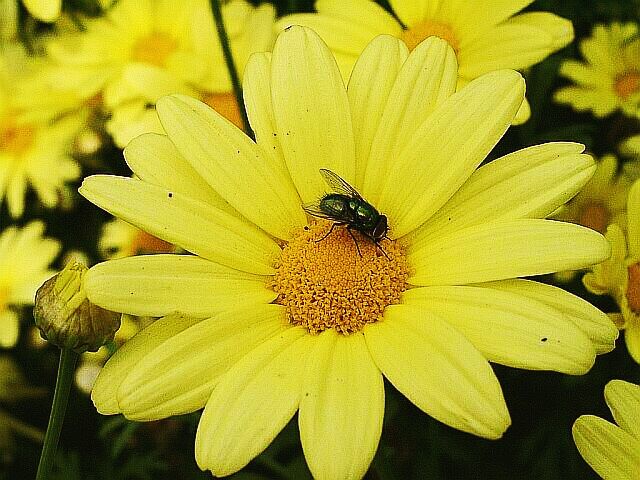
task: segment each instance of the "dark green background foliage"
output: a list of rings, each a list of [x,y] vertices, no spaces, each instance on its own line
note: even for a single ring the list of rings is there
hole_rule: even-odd
[[[621,338],[616,350],[598,358],[595,366],[586,376],[574,377],[554,373],[532,372],[494,366],[512,416],[512,425],[500,441],[488,441],[460,432],[443,425],[422,413],[387,383],[384,426],[378,451],[366,478],[373,480],[428,479],[585,479],[597,478],[577,453],[571,435],[571,424],[581,414],[592,414],[612,419],[603,399],[603,388],[610,379],[619,378],[640,384],[640,369],[627,354]],[[121,417],[103,417],[96,413],[89,399],[78,391],[73,391],[62,435],[57,470],[58,479],[207,479],[211,474],[198,471],[194,458],[194,439],[199,413],[148,423],[132,423]],[[553,104],[552,93],[566,81],[557,76],[558,67],[564,58],[579,58],[576,42],[526,72],[528,97],[532,105],[532,117],[524,126],[512,128],[492,153],[493,157],[527,146],[553,140],[581,141],[596,155],[614,152],[619,141],[640,130],[640,124],[616,114],[602,120]],[[44,210],[36,201],[27,201],[28,209],[20,225],[35,217],[47,222],[47,235],[62,239],[66,250],[79,249],[88,253],[92,261],[98,261],[95,247],[100,227],[109,216],[77,196],[74,210]],[[25,334],[12,353],[32,384],[49,388],[49,396],[16,404],[8,409],[19,419],[45,429],[55,380],[58,352],[53,348],[36,351],[27,347]],[[573,21],[578,39],[588,35],[594,24],[615,21],[640,20],[640,0],[538,0],[528,9],[552,11]],[[301,449],[295,417],[268,449],[233,479],[243,480],[310,478]],[[12,461],[0,467],[0,479],[34,478],[40,445],[18,438]],[[129,174],[119,151],[108,143],[97,155],[83,159],[84,174],[100,173]],[[312,10],[312,0],[275,0],[279,14]],[[613,311],[615,305],[606,298],[589,296],[577,281],[567,288],[592,301],[605,311]],[[64,5],[68,12],[96,13],[93,0],[71,0]],[[25,41],[46,27],[33,22],[22,12],[22,33]],[[30,311],[24,310],[24,333],[32,320]],[[9,217],[4,206],[0,213],[0,224],[9,223]]]

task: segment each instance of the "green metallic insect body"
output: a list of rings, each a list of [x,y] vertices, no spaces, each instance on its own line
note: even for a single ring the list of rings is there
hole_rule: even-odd
[[[352,229],[360,233],[370,240],[387,256],[380,244],[381,240],[385,238],[388,231],[387,217],[379,213],[376,208],[362,198],[359,193],[338,175],[327,169],[321,169],[320,173],[328,185],[333,189],[334,193],[327,194],[314,203],[303,205],[303,209],[310,215],[334,221],[329,231],[318,242],[330,235],[335,227],[344,225],[352,237],[360,255],[360,250]]]

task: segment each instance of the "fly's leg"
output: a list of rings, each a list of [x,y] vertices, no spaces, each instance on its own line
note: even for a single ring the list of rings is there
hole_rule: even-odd
[[[331,227],[327,233],[321,238],[317,240],[314,241],[317,243],[318,243],[328,237],[333,231],[336,226],[340,226],[345,225],[345,223],[337,222],[336,222],[332,224]]]
[[[386,253],[382,247],[379,243],[374,241],[375,246],[381,251],[388,261],[389,260],[390,260],[389,256]]]
[[[351,225],[348,225],[346,228],[354,242],[356,246],[357,251],[360,257],[362,257],[362,255],[357,240],[354,235],[351,228]]]

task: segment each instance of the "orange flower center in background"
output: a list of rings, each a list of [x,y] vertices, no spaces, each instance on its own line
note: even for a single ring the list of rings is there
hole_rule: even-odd
[[[131,243],[130,251],[130,255],[161,253],[173,253],[175,249],[173,245],[150,234],[141,230],[140,230]]]
[[[628,283],[626,295],[628,306],[635,314],[640,314],[640,262],[628,266]]]
[[[406,44],[410,51],[414,50],[422,41],[431,36],[436,36],[448,42],[457,54],[459,50],[459,43],[452,29],[449,25],[428,20],[413,26],[403,31],[400,37]]]
[[[594,203],[588,204],[583,208],[578,222],[579,224],[597,231],[601,233],[604,233],[609,222],[610,217],[610,213],[606,206],[601,203]]]
[[[289,323],[303,326],[314,335],[332,327],[342,334],[350,334],[361,330],[365,325],[382,319],[384,309],[389,305],[398,303],[402,292],[407,288],[408,270],[404,249],[398,242],[385,240],[381,244],[389,259],[368,239],[357,232],[353,232],[363,256],[359,255],[354,241],[345,227],[335,227],[331,234],[320,240],[328,231],[331,225],[327,222],[316,222],[302,230],[284,247],[276,269],[273,288],[279,295],[276,302],[287,307]]]
[[[30,148],[33,143],[33,137],[35,133],[35,129],[27,125],[19,125],[14,118],[10,117],[1,121],[0,122],[0,150],[8,153],[11,155],[22,155]]]
[[[225,93],[208,93],[203,96],[202,101],[211,107],[238,127],[238,128],[243,129],[243,122],[240,110],[234,94],[230,91]]]
[[[614,85],[614,90],[619,97],[625,100],[629,98],[632,94],[640,92],[640,71],[632,70],[619,75],[615,80]]]
[[[161,67],[164,67],[167,59],[178,47],[178,43],[173,38],[167,34],[162,32],[154,32],[140,39],[133,45],[132,56],[133,60],[140,62],[147,63]]]

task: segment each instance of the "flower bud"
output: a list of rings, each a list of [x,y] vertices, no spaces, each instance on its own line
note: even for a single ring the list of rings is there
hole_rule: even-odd
[[[103,345],[112,340],[120,325],[120,314],[106,310],[92,303],[87,299],[83,284],[84,276],[88,269],[81,263],[72,261],[58,274],[46,281],[36,292],[34,314],[36,324],[45,339],[61,348],[68,348],[80,353],[87,351],[96,351]]]

